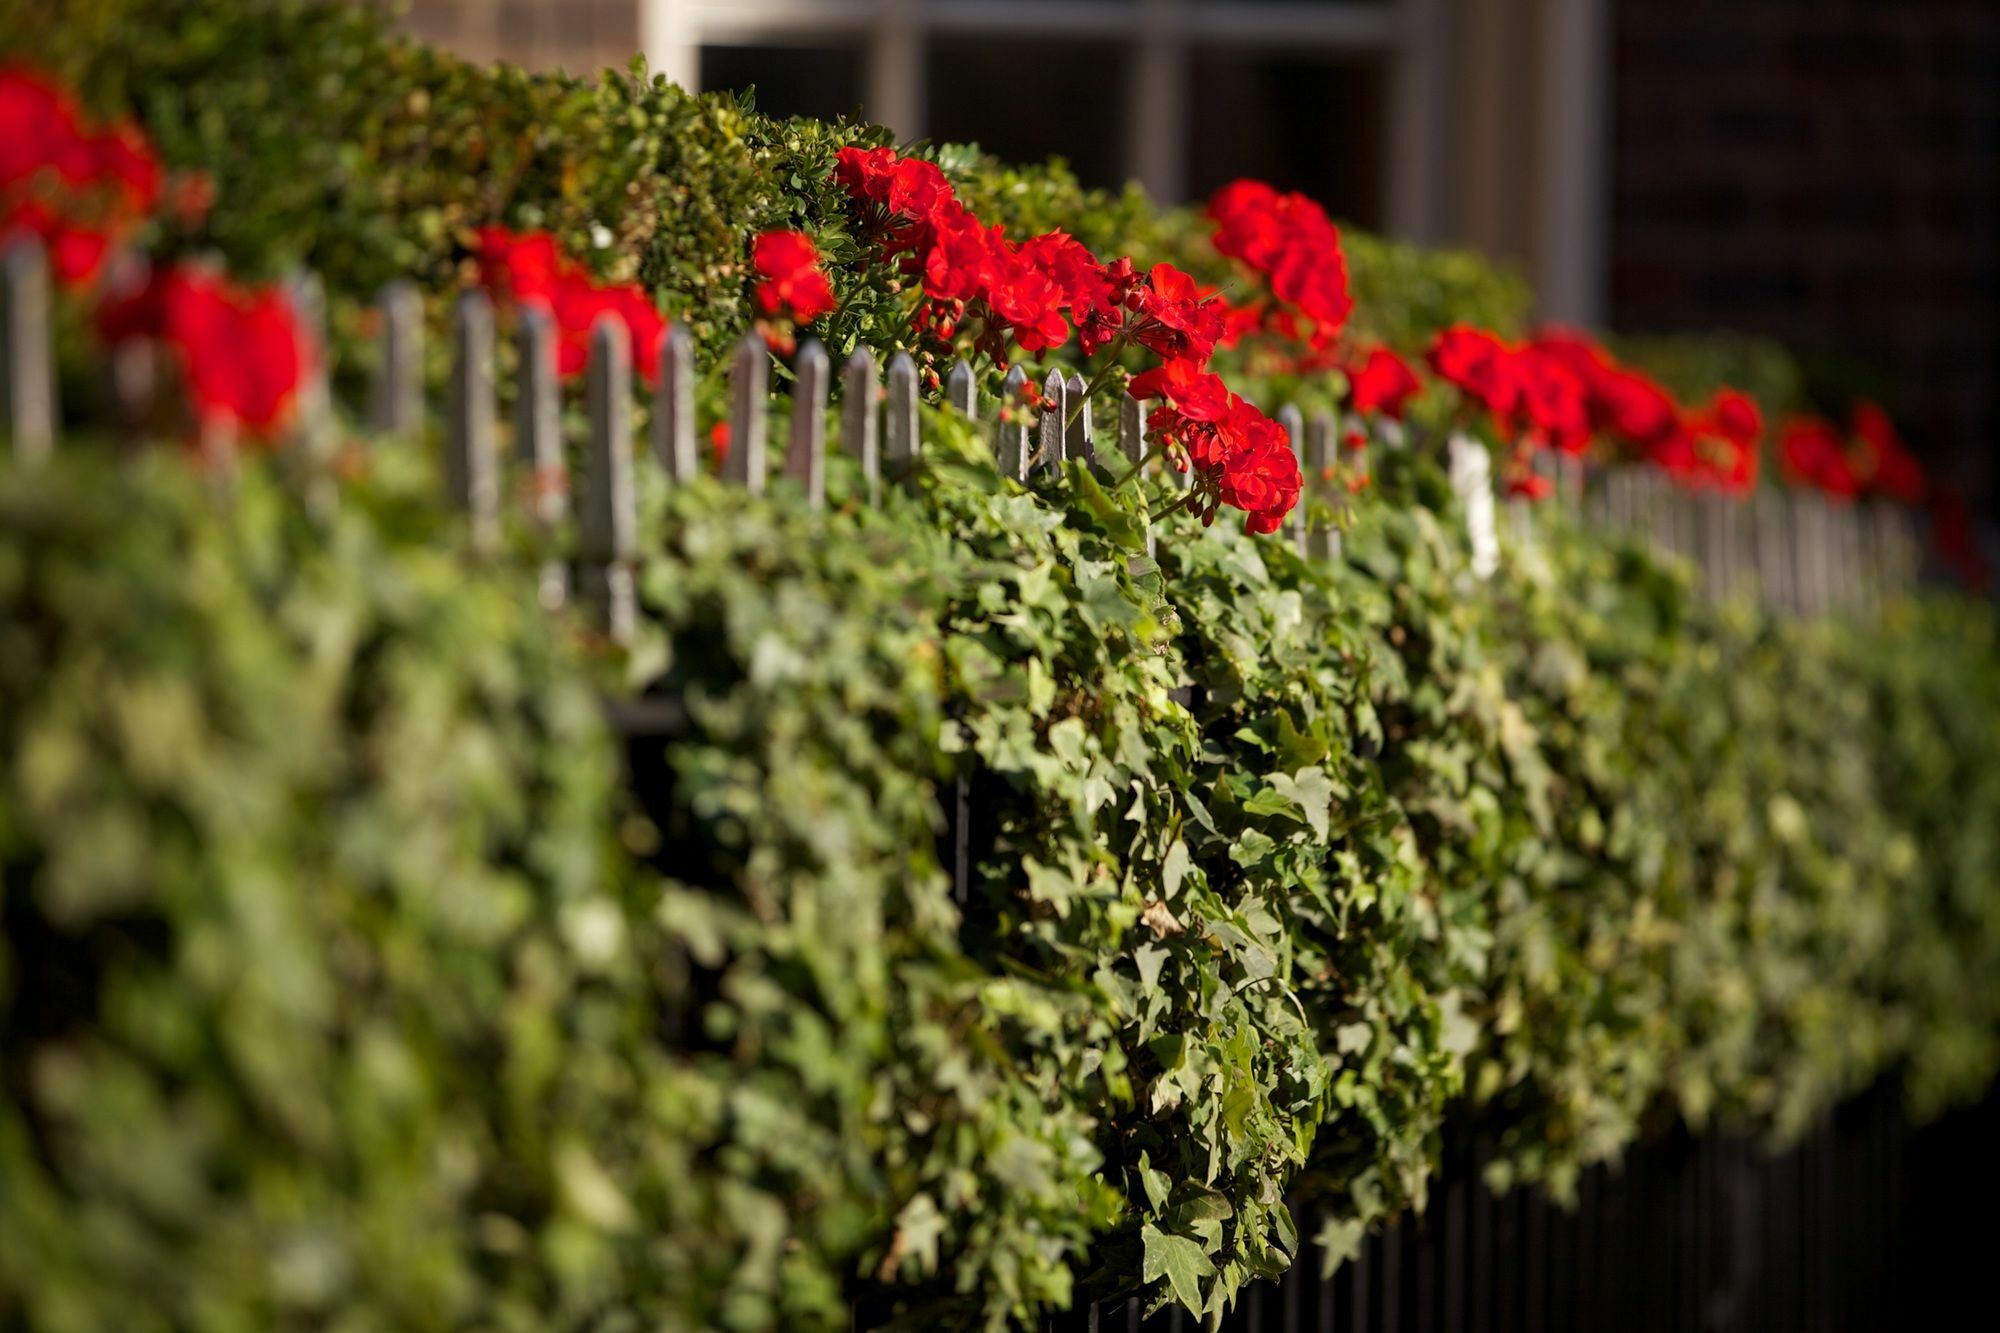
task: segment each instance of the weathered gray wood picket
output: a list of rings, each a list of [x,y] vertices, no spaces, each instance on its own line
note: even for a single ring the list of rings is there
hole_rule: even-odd
[[[1837,504],[1820,495],[1764,489],[1749,503],[1683,493],[1652,467],[1622,466],[1588,470],[1575,458],[1548,458],[1541,462],[1556,499],[1541,506],[1509,504],[1511,540],[1532,543],[1543,516],[1558,511],[1648,543],[1661,553],[1691,562],[1712,597],[1756,590],[1771,606],[1809,616],[1867,607],[1917,579],[1922,547],[1911,511],[1882,503]],[[631,349],[622,329],[602,325],[591,336],[585,403],[590,432],[578,514],[577,596],[601,631],[622,642],[633,632],[636,543]],[[987,413],[972,367],[960,362],[944,378],[944,402],[971,421],[987,419],[998,469],[1019,481],[1053,472],[1071,458],[1088,459],[1106,477],[1143,459],[1148,406],[1121,393],[1103,456],[1098,455],[1098,413],[1082,377],[1053,367],[1041,376],[1038,424],[1018,408],[1031,373],[1017,364],[1005,376],[1003,409]],[[483,293],[467,292],[451,308],[449,389],[443,408],[447,500],[465,516],[468,550],[481,559],[498,548],[506,496],[498,406],[496,313]],[[553,609],[571,599],[571,570],[556,545],[570,514],[553,324],[530,309],[516,319],[512,455],[523,479],[514,487],[547,553],[538,578],[541,601]],[[52,292],[45,256],[31,238],[10,244],[0,268],[0,413],[16,459],[31,463],[50,455],[61,429],[52,346]],[[835,444],[858,462],[869,499],[909,471],[922,452],[918,368],[907,352],[892,356],[883,375],[865,348],[840,367],[841,401]],[[380,292],[365,423],[384,437],[416,435],[425,426],[423,301],[414,285],[398,280]],[[684,484],[702,468],[695,430],[696,365],[687,331],[676,324],[660,335],[658,384],[650,399],[650,455],[668,481]],[[825,347],[808,337],[796,352],[780,470],[816,505],[823,505],[833,369]],[[750,334],[732,356],[725,481],[761,494],[770,475],[771,357],[763,341]],[[1450,455],[1479,578],[1490,574],[1500,558],[1490,458],[1474,441],[1452,440]],[[1348,501],[1337,480],[1343,422],[1285,404],[1275,410],[1300,458],[1308,491],[1338,515]],[[334,432],[329,368],[319,356],[300,400],[297,433],[304,457],[323,460]],[[1342,551],[1339,525],[1313,521],[1302,504],[1276,536],[1310,559],[1337,560]],[[308,276],[292,286],[312,337],[324,346],[324,295]],[[316,505],[333,503],[324,468],[309,467]],[[147,405],[120,389],[120,418],[143,421]],[[203,443],[211,454],[227,454],[227,438]]]

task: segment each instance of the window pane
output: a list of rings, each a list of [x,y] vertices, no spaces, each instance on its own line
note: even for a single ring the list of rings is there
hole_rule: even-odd
[[[1260,52],[1203,51],[1191,55],[1189,86],[1197,105],[1188,118],[1188,180],[1191,194],[1198,199],[1242,175],[1263,179],[1282,189],[1300,190],[1323,205],[1334,217],[1376,229],[1382,222],[1388,84],[1385,60],[1375,56],[1298,57]]]
[[[1122,185],[1127,169],[1124,151],[1124,104],[1130,54],[1124,44],[980,38],[937,38],[930,43],[927,64],[930,139],[939,142],[974,142],[1004,160],[1017,163],[1037,162],[1053,154],[1066,158],[1085,186]]]
[[[862,103],[862,57],[856,46],[704,45],[700,53],[701,85],[704,90],[742,90],[754,86],[757,108],[778,117],[801,116],[828,119],[855,112]]]

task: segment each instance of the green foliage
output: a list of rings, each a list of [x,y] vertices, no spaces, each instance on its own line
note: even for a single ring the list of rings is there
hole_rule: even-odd
[[[1297,1252],[1293,1207],[1309,1204],[1341,1245],[1422,1200],[1441,1125],[1476,1116],[1496,1137],[1495,1178],[1568,1184],[1664,1114],[1791,1134],[1843,1094],[1897,1071],[1920,1112],[1979,1092],[2000,1063],[2000,666],[1991,614],[1954,599],[1907,599],[1859,620],[1800,623],[1700,601],[1686,571],[1554,521],[1487,583],[1471,582],[1447,487],[1427,456],[1387,453],[1332,565],[1184,514],[1142,525],[1174,493],[1154,481],[1111,493],[1081,464],[1028,488],[997,476],[965,422],[930,413],[923,461],[873,508],[838,458],[823,513],[781,483],[760,499],[706,481],[669,489],[643,467],[641,642],[625,656],[532,604],[536,556],[522,535],[485,571],[462,560],[428,470],[387,446],[319,523],[259,464],[220,490],[166,456],[114,462],[77,441],[49,469],[0,473],[0,1324],[56,1329],[1002,1326],[1081,1298],[1133,1290],[1214,1313]],[[472,227],[548,226],[608,276],[641,278],[693,329],[709,366],[745,327],[744,240],[767,225],[803,225],[833,258],[835,351],[904,339],[893,276],[863,260],[827,180],[835,148],[881,131],[785,121],[635,77],[577,81],[475,68],[392,37],[361,7],[173,0],[0,0],[0,48],[24,41],[105,109],[136,110],[173,165],[213,172],[225,205],[161,246],[218,250],[241,269],[321,268],[350,344],[375,285],[408,274],[441,294],[463,280]],[[1197,218],[947,146],[937,156],[983,214],[1226,280]],[[1518,323],[1525,294],[1481,263],[1348,236],[1369,331],[1410,348],[1442,322]],[[679,704],[670,732],[612,737],[592,696],[637,688]],[[971,818],[971,894],[954,902],[939,839],[962,787]]]
[[[256,467],[219,496],[169,458],[113,467],[80,456],[0,483],[6,779],[0,794],[5,1026],[0,1310],[42,1328],[258,1325],[581,1327],[612,1307],[644,1322],[737,1328],[1004,1323],[1131,1287],[1213,1311],[1297,1251],[1293,1207],[1309,1203],[1341,1238],[1420,1202],[1445,1117],[1479,1117],[1500,1142],[1495,1178],[1567,1184],[1662,1112],[1792,1134],[1837,1098],[1898,1067],[1921,1111],[1977,1093],[2000,1064],[2000,906],[1995,900],[2000,678],[1989,614],[1952,600],[1897,603],[1872,624],[1794,623],[1699,604],[1684,573],[1558,524],[1474,586],[1439,476],[1423,457],[1385,456],[1337,565],[1303,562],[1282,543],[1170,517],[1148,559],[1128,492],[1107,494],[1081,467],[1030,492],[993,474],[974,431],[935,413],[922,468],[871,509],[842,465],[826,513],[704,482],[645,495],[644,639],[629,661],[586,662],[529,601],[529,552],[469,582],[417,470],[388,454],[326,529]],[[682,728],[629,742],[630,798],[588,693],[627,679],[684,704]],[[953,903],[937,838],[960,777],[973,812],[973,893]]]

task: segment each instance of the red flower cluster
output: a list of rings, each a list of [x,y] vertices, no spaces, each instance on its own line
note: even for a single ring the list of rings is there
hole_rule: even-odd
[[[1762,413],[1753,400],[1739,391],[1725,387],[1704,408],[1680,414],[1675,428],[1651,445],[1649,457],[1680,485],[1693,490],[1713,489],[1731,495],[1746,495],[1755,490],[1759,473],[1759,444],[1763,431]]]
[[[1165,400],[1150,416],[1149,435],[1168,449],[1177,466],[1193,472],[1196,497],[1193,506],[1209,524],[1223,503],[1247,511],[1246,530],[1258,533],[1274,532],[1298,501],[1304,480],[1287,430],[1253,406],[1228,391],[1221,378],[1190,360],[1171,360],[1134,378],[1129,391],[1139,400]]]
[[[1541,354],[1564,365],[1583,384],[1592,432],[1636,453],[1647,454],[1675,431],[1682,415],[1672,396],[1659,384],[1641,372],[1622,366],[1597,344],[1578,334],[1561,330],[1547,330],[1532,343]]]
[[[558,371],[567,378],[583,373],[588,363],[590,332],[604,315],[617,315],[631,336],[633,365],[649,383],[658,379],[658,342],[665,323],[646,291],[637,284],[599,284],[579,265],[562,255],[553,236],[546,232],[518,234],[496,225],[477,232],[477,254],[482,284],[498,300],[518,305],[537,304],[550,313],[558,332]]]
[[[1664,388],[1642,373],[1622,365],[1589,339],[1566,331],[1548,331],[1524,345],[1512,345],[1486,331],[1460,325],[1438,334],[1427,355],[1433,370],[1459,388],[1467,405],[1488,412],[1500,437],[1517,445],[1508,472],[1514,492],[1536,498],[1547,489],[1535,480],[1527,458],[1537,449],[1551,448],[1572,455],[1584,453],[1594,438],[1658,464],[1684,486],[1741,494],[1755,488],[1763,423],[1756,405],[1747,396],[1725,387],[1711,403],[1692,411],[1682,409]]]
[[[108,301],[98,312],[98,331],[112,345],[139,338],[157,342],[172,358],[201,427],[225,426],[266,444],[275,441],[287,423],[313,351],[288,297],[278,287],[243,288],[216,274],[186,265],[157,270],[140,289]]]
[[[1811,486],[1836,499],[1849,500],[1866,496],[1882,496],[1907,504],[1922,503],[1929,489],[1927,475],[1888,417],[1876,404],[1864,400],[1855,405],[1847,435],[1825,418],[1811,416],[1788,419],[1781,430],[1780,455],[1786,475],[1794,484]]]
[[[1168,400],[1152,417],[1151,438],[1183,469],[1195,472],[1194,506],[1209,523],[1223,503],[1246,510],[1250,531],[1273,532],[1297,501],[1302,480],[1287,432],[1232,393],[1205,368],[1225,330],[1223,304],[1174,266],[1161,263],[1142,275],[1126,257],[1105,264],[1074,238],[1058,230],[1014,244],[1000,227],[985,225],[965,207],[935,164],[880,148],[848,147],[839,152],[834,178],[852,197],[873,209],[871,221],[886,254],[903,256],[902,270],[920,280],[923,299],[915,324],[939,344],[971,332],[975,346],[1003,365],[1013,350],[1032,354],[1064,346],[1074,331],[1086,357],[1114,344],[1145,347],[1164,363],[1138,375],[1130,386],[1135,397]]]
[[[935,163],[898,155],[892,149],[847,147],[838,152],[835,179],[855,200],[872,205],[885,254],[903,256],[903,271],[919,278],[926,301],[916,323],[945,343],[972,326],[980,349],[1004,364],[1012,347],[1031,354],[1064,346],[1074,329],[1086,357],[1122,337],[1170,357],[1182,356],[1205,362],[1222,332],[1221,303],[1201,297],[1190,278],[1166,264],[1140,276],[1127,258],[1104,264],[1076,239],[1058,230],[1014,244],[1000,227],[983,224],[962,202]]]
[[[162,171],[147,142],[134,126],[125,123],[105,128],[89,125],[69,93],[30,71],[0,67],[0,183],[0,242],[25,231],[42,239],[59,282],[73,286],[95,279],[108,253],[154,209],[161,195]]]
[[[1264,277],[1272,300],[1232,310],[1232,341],[1251,331],[1270,333],[1306,349],[1288,368],[1301,373],[1335,366],[1339,337],[1352,307],[1347,270],[1338,230],[1317,203],[1297,192],[1282,193],[1262,181],[1241,178],[1214,193],[1206,210],[1216,226],[1212,242],[1219,253],[1237,260]]]
[[[793,230],[772,230],[758,235],[752,245],[752,265],[761,280],[755,290],[756,303],[767,316],[781,316],[797,324],[806,324],[833,310],[836,304],[828,278],[819,266],[820,257],[810,238]]]
[[[1419,392],[1421,385],[1414,371],[1403,359],[1385,346],[1373,347],[1362,362],[1347,371],[1350,406],[1353,411],[1372,415],[1377,414],[1400,420],[1409,399]]]

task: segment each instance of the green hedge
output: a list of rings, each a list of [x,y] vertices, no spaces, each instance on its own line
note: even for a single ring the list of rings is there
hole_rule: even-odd
[[[837,459],[830,510],[643,475],[642,639],[628,657],[538,610],[525,537],[484,573],[459,558],[427,468],[385,446],[327,525],[256,464],[220,494],[166,456],[120,464],[81,440],[45,472],[0,472],[1,786],[0,1323],[46,1328],[816,1327],[995,1323],[1129,1288],[1214,1309],[1296,1251],[1295,1216],[1326,1214],[1335,1247],[1419,1200],[1448,1115],[1496,1135],[1495,1178],[1568,1185],[1662,1114],[1790,1134],[1847,1092],[1898,1073],[1920,1112],[1978,1093],[2000,1065],[2000,665],[1990,613],[1954,599],[1910,598],[1859,621],[1795,622],[1702,602],[1684,571],[1556,522],[1487,584],[1470,583],[1449,493],[1427,457],[1383,455],[1336,565],[1307,564],[1276,541],[1172,519],[1149,560],[1131,506],[1078,470],[1031,493],[996,476],[962,422],[930,415],[919,474],[870,509]],[[608,273],[645,278],[715,355],[744,328],[743,237],[764,225],[803,220],[837,258],[835,344],[895,345],[885,276],[858,263],[824,182],[833,147],[877,132],[768,120],[721,97],[476,69],[390,37],[359,8],[168,0],[0,1],[0,46],[25,38],[105,109],[136,109],[172,164],[213,170],[224,206],[166,248],[219,249],[239,268],[320,267],[351,342],[367,291],[406,273],[443,294],[463,278],[465,232],[488,220],[551,227]],[[982,212],[1213,273],[1190,218],[947,148],[940,155]],[[1523,293],[1472,261],[1350,237],[1357,289],[1382,334],[1407,342],[1447,320],[1518,321]],[[639,687],[681,700],[687,727],[619,750],[591,696]],[[954,904],[936,848],[944,799],[966,777],[981,851],[970,902]]]
[[[1701,605],[1682,572],[1560,528],[1475,588],[1440,479],[1423,458],[1395,456],[1335,567],[1307,564],[1273,541],[1177,521],[1147,563],[1126,510],[1078,473],[1034,496],[992,474],[971,435],[939,415],[927,468],[879,511],[844,502],[816,515],[785,488],[761,501],[707,483],[645,496],[644,640],[630,661],[578,659],[531,607],[528,560],[470,581],[412,478],[388,458],[326,533],[253,468],[223,497],[161,458],[136,471],[80,458],[0,482],[3,621],[6,1106],[0,1113],[0,1312],[35,1327],[494,1326],[839,1326],[852,1309],[919,1327],[1010,1317],[1135,1285],[1212,1304],[1289,1261],[1293,1205],[1330,1212],[1335,1243],[1420,1198],[1444,1116],[1476,1117],[1502,1144],[1494,1175],[1566,1185],[1661,1110],[1789,1134],[1845,1094],[1897,1069],[1926,1111],[1982,1090],[2000,1058],[2000,907],[1994,892],[2000,686],[1989,614],[1956,600],[1898,603],[1869,624],[1795,623]],[[633,743],[647,814],[628,806],[586,687],[625,676],[685,700],[685,733]],[[967,771],[985,854],[962,915],[935,855],[943,782]]]

